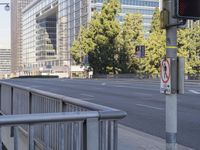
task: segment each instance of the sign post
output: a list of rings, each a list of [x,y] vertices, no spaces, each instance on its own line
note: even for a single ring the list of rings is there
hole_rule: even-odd
[[[173,19],[174,5],[174,0],[163,0],[163,10],[165,13],[164,17],[165,21],[164,22],[164,26],[166,29],[166,59],[161,62],[161,91],[166,94],[166,113],[165,111],[166,117],[165,115],[166,121],[166,150],[177,150],[177,144],[176,140],[177,130],[177,60],[177,30],[178,20],[174,18]]]

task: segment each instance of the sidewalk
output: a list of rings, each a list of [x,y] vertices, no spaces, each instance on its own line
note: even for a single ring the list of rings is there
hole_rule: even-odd
[[[153,136],[133,129],[122,125],[119,125],[119,150],[165,150],[165,140],[158,137]],[[178,150],[194,150],[190,148],[184,146],[178,145]]]

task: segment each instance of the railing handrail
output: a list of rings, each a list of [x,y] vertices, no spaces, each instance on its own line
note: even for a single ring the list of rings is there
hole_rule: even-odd
[[[9,125],[30,124],[45,123],[61,122],[78,121],[83,121],[90,118],[97,118],[99,117],[99,113],[95,111],[88,111],[86,112],[69,112],[47,113],[29,114],[10,115],[4,115],[0,116],[0,126]]]
[[[78,99],[62,95],[48,92],[46,91],[41,90],[28,87],[20,85],[17,85],[15,84],[2,81],[0,81],[0,85],[5,85],[16,88],[24,90],[33,94],[37,94],[45,97],[59,99],[65,102],[69,103],[86,108],[87,108],[93,111],[98,111],[100,120],[101,119],[120,119],[124,118],[127,114],[126,112],[116,109],[105,106],[100,105]]]

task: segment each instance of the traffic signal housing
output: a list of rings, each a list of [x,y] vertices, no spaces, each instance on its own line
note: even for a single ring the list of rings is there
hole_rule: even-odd
[[[175,12],[176,10],[176,16],[174,17],[178,18],[183,19],[188,19],[199,20],[200,18],[200,0],[176,0],[175,9],[176,7]]]

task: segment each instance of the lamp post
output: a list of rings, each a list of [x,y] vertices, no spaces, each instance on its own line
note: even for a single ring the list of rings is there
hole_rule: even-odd
[[[9,3],[0,3],[0,5],[5,5],[5,7],[4,7],[6,11],[9,11],[10,9]]]

